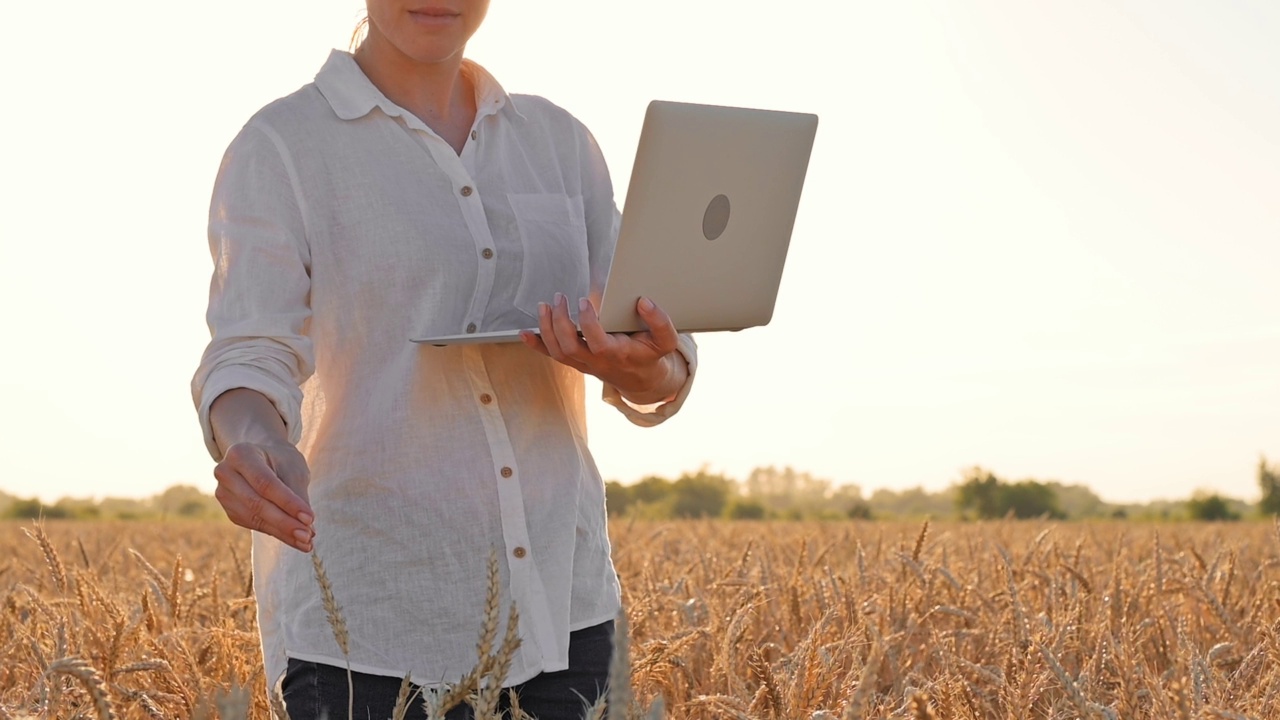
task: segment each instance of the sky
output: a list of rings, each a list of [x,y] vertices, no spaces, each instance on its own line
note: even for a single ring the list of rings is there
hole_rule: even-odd
[[[1080,0],[1072,3],[693,0],[672,11],[632,0],[496,0],[468,52],[512,92],[543,95],[581,118],[604,148],[621,205],[645,106],[653,98],[817,113],[820,123],[773,322],[762,329],[699,336],[701,368],[686,406],[663,427],[636,429],[604,403],[589,402],[591,445],[603,476],[624,481],[706,468],[742,479],[755,466],[787,465],[863,489],[944,488],[975,464],[1006,478],[1083,483],[1111,502],[1184,497],[1199,488],[1254,499],[1259,455],[1280,463],[1280,43],[1280,6],[1266,0]],[[256,109],[310,81],[333,47],[345,48],[363,5],[357,0],[228,0],[212,5],[141,0],[127,5],[71,0],[67,3],[19,3],[6,10],[12,32],[0,47],[6,92],[0,171],[0,315],[0,490],[25,497],[146,496],[178,483],[215,488],[187,386],[208,337],[203,318],[211,266],[204,231],[212,180],[226,145]]]

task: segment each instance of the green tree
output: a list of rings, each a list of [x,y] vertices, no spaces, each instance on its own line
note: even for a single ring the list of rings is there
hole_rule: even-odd
[[[838,519],[844,517],[850,509],[864,502],[860,487],[852,484],[835,485],[831,480],[815,476],[807,472],[800,472],[789,466],[780,469],[774,466],[755,467],[739,487],[743,497],[764,507],[767,517],[794,519]]]
[[[873,493],[867,501],[871,514],[877,517],[918,518],[930,517],[941,518],[953,514],[959,506],[957,498],[959,487],[954,485],[938,493],[930,493],[922,487],[909,488],[899,492],[881,488]]]
[[[860,520],[870,520],[874,519],[874,515],[870,505],[865,501],[860,500],[846,509],[846,515],[849,519]]]
[[[1259,461],[1258,472],[1258,482],[1262,495],[1258,506],[1261,513],[1272,515],[1280,515],[1280,464],[1273,467],[1268,464],[1266,457],[1262,456]]]
[[[1061,519],[1066,517],[1059,507],[1057,497],[1053,489],[1047,485],[1031,480],[1025,480],[1017,483],[1006,484],[999,488],[998,503],[1002,516],[1011,513],[1017,518],[1024,519],[1048,516],[1049,518]]]
[[[67,517],[77,519],[96,519],[101,517],[101,511],[97,503],[91,498],[75,498],[65,497],[58,500],[55,507],[65,511]]]
[[[962,510],[973,510],[979,518],[992,519],[1010,515],[1022,519],[1046,516],[1054,518],[1064,518],[1054,487],[1030,479],[1015,483],[1006,483],[998,479],[994,474],[976,466],[966,473],[964,481],[958,486],[957,505]]]
[[[1068,485],[1053,481],[1043,483],[1052,489],[1057,499],[1058,506],[1064,515],[1073,519],[1086,518],[1098,518],[1111,516],[1115,508],[1109,505],[1089,488],[1083,485]]]
[[[1191,519],[1202,521],[1232,521],[1240,519],[1240,514],[1230,508],[1227,499],[1215,493],[1208,493],[1198,492],[1187,503],[1187,510]]]
[[[62,507],[45,505],[39,499],[34,498],[30,499],[18,499],[13,501],[6,511],[5,516],[10,518],[35,520],[40,518],[49,519],[62,519],[70,517],[70,513],[67,509]]]
[[[740,498],[735,498],[729,502],[725,509],[724,516],[729,519],[733,520],[762,519],[766,517],[767,511],[763,504],[755,500]]]
[[[108,517],[128,520],[146,518],[153,515],[151,508],[141,501],[133,498],[123,498],[107,497],[99,502],[99,507],[104,517]]]
[[[210,515],[210,509],[207,503],[202,500],[196,500],[192,499],[185,502],[178,508],[177,513],[179,516],[191,518],[205,517]]]
[[[671,481],[658,476],[647,476],[631,486],[631,498],[633,502],[649,504],[659,503],[671,495],[673,485]]]
[[[821,513],[819,517],[841,518],[870,519],[872,515],[871,509],[868,503],[862,496],[862,491],[859,486],[852,484],[843,484],[833,490],[827,502],[827,509]]]
[[[979,518],[988,519],[1003,517],[1006,510],[1000,506],[1000,488],[1002,484],[994,474],[975,466],[966,472],[963,480],[959,486],[956,501],[960,510],[974,510]]]
[[[205,494],[195,487],[188,485],[176,485],[168,488],[161,493],[152,497],[150,502],[151,506],[163,516],[176,515],[186,517],[197,517],[205,515],[215,515],[221,513],[221,507],[213,496]]]
[[[735,489],[733,481],[721,475],[712,475],[701,469],[698,473],[682,475],[672,486],[672,498],[671,513],[673,517],[688,518],[717,517],[721,516],[728,501]]]
[[[616,516],[624,515],[633,503],[632,488],[617,481],[612,480],[605,483],[607,513],[611,516]]]

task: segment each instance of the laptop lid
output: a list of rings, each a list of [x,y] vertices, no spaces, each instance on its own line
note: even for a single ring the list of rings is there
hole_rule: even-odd
[[[648,296],[666,312],[679,332],[737,330],[769,323],[773,311],[818,121],[817,115],[653,100],[647,110],[627,192],[619,235],[599,309],[601,324],[607,332],[632,332],[644,329],[635,307],[640,296]],[[414,339],[435,345],[517,341],[519,329]]]
[[[680,332],[735,330],[767,324],[772,315],[819,118],[813,114],[654,101],[648,107],[626,197],[621,229],[600,309],[602,325],[611,332],[629,332],[644,328],[634,307],[640,296],[647,296],[667,312]]]

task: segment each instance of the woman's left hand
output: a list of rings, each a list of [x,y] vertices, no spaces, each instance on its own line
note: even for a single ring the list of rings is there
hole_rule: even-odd
[[[595,309],[586,298],[579,301],[578,326],[571,318],[567,297],[557,292],[552,304],[539,303],[539,335],[529,331],[521,332],[521,338],[527,346],[559,362],[594,376],[618,389],[626,399],[636,404],[649,404],[672,399],[687,379],[688,368],[681,355],[676,351],[678,334],[668,315],[646,298],[639,298],[636,309],[647,329],[636,333],[606,333],[601,326]]]

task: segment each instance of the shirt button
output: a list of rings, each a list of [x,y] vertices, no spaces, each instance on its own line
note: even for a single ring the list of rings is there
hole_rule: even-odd
[[[494,251],[489,248],[485,248],[482,252],[482,257],[485,259],[492,259],[494,255]]]
[[[470,136],[472,140],[477,140],[478,138],[478,133],[476,130],[472,130]]]
[[[510,478],[513,474],[512,468],[508,467],[503,467],[500,472],[501,476],[504,478]]]
[[[471,333],[475,333],[477,329],[476,323],[469,323],[466,328],[466,332],[469,334]]]
[[[527,554],[527,550],[523,547],[517,547],[513,550],[513,554],[516,558],[520,559],[524,558]]]
[[[485,393],[480,395],[479,399],[482,404],[487,405],[492,402],[492,397],[489,393]]]
[[[464,197],[470,197],[473,193],[473,188],[470,186],[463,186],[460,191],[460,194]]]

